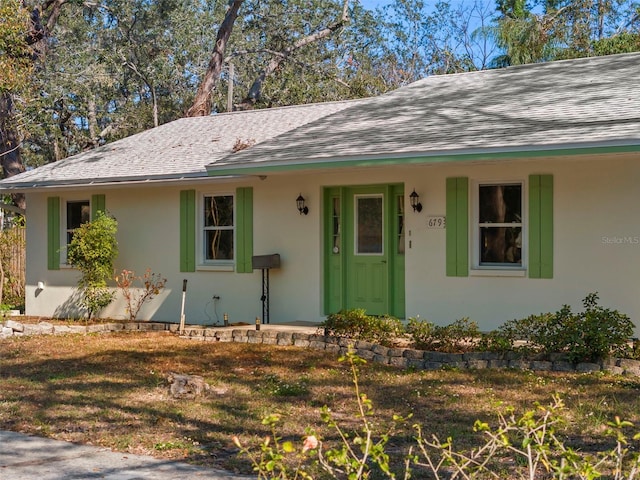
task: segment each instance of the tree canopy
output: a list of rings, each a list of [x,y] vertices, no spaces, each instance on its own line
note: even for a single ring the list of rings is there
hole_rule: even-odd
[[[363,97],[379,94],[427,76],[576,57],[640,50],[640,8],[632,0],[480,0],[427,2],[423,0],[392,0],[374,11],[366,9],[356,0],[0,0],[0,153],[4,176],[14,175],[24,169],[57,160],[186,115],[215,113],[235,109],[261,108]]]
[[[0,70],[2,74],[0,78],[0,93],[13,92],[18,92],[24,89],[28,84],[30,75],[32,70],[31,53],[25,33],[29,28],[29,11],[23,7],[19,0],[4,0],[0,5]]]

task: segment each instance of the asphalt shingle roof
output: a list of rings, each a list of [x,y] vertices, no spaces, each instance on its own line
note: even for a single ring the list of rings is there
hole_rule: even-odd
[[[440,155],[463,155],[481,152],[510,152],[603,146],[640,146],[640,53],[633,53],[529,65],[459,74],[429,77],[387,94],[367,99],[296,106],[213,115],[208,117],[184,118],[2,181],[0,188],[37,188],[41,186],[197,178],[233,172],[237,173],[265,166],[288,166],[337,160],[362,159],[379,160],[401,157],[423,157],[425,162]],[[252,143],[251,147],[232,154],[233,145],[238,141]]]
[[[355,101],[342,101],[220,114],[204,117],[182,118],[97,148],[23,173],[0,182],[0,188],[13,186],[27,188],[50,185],[71,185],[93,183],[124,182],[207,177],[205,166],[232,153],[235,143],[257,144],[292,129],[349,107]]]
[[[352,106],[320,121],[310,123],[250,149],[223,159],[212,168],[246,166],[304,161],[361,158],[382,159],[403,156],[421,156],[476,153],[484,151],[518,151],[536,149],[575,148],[592,145],[640,145],[640,53],[545,63],[467,73],[429,77],[392,92]]]

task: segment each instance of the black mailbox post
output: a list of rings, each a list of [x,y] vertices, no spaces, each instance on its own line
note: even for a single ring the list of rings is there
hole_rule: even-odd
[[[270,323],[269,303],[269,270],[273,268],[280,268],[280,254],[271,254],[267,255],[252,256],[252,269],[260,269],[262,272],[262,294],[261,298],[262,304],[262,319],[263,323],[268,324]]]

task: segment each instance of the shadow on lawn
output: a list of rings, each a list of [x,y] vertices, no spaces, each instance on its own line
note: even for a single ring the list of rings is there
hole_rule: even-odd
[[[338,440],[336,434],[319,420],[321,406],[329,406],[339,424],[347,430],[361,428],[357,420],[352,374],[348,364],[337,362],[337,357],[318,350],[255,344],[199,343],[161,334],[117,334],[31,338],[0,343],[0,404],[0,429],[16,430],[84,443],[107,446],[119,451],[141,453],[250,472],[248,462],[234,458],[238,450],[230,440],[237,433],[253,445],[271,432],[260,422],[268,413],[282,413],[280,436],[300,442],[306,426],[316,429],[328,445]],[[637,386],[595,376],[560,375],[506,370],[485,370],[416,372],[375,364],[361,366],[358,376],[361,391],[366,393],[375,406],[372,420],[382,432],[388,427],[394,414],[414,414],[410,422],[391,437],[389,445],[400,457],[413,442],[412,423],[420,423],[426,431],[444,439],[452,435],[460,447],[467,448],[477,442],[481,434],[471,431],[476,419],[494,420],[496,402],[502,400],[521,409],[531,408],[534,402],[547,403],[554,392],[565,392],[568,404],[579,415],[589,416],[575,406],[588,404],[595,416],[605,421],[619,413],[618,404],[638,411]],[[172,371],[203,376],[219,393],[192,400],[176,400],[168,395],[167,374]],[[572,442],[595,451],[610,445],[603,439],[577,429],[569,434]],[[280,382],[305,384],[296,395],[276,395],[269,382],[275,378]],[[602,404],[602,397],[593,399],[591,389],[600,388],[610,403]]]

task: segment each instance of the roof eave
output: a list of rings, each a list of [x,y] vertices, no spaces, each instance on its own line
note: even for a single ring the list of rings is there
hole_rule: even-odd
[[[87,180],[49,181],[40,182],[34,181],[17,182],[4,185],[0,182],[0,192],[4,191],[9,192],[25,192],[43,190],[55,190],[103,187],[108,188],[121,187],[154,186],[192,184],[204,181],[211,181],[213,177],[207,176],[203,171],[196,174],[170,175],[147,177],[133,177],[129,178],[121,177]],[[241,177],[248,176],[245,174],[226,174],[216,177],[216,181],[234,180]]]
[[[207,175],[214,177],[235,174],[263,174],[292,171],[350,167],[355,168],[421,164],[453,163],[462,162],[493,162],[503,160],[532,159],[542,157],[549,157],[640,152],[640,139],[603,142],[591,142],[557,145],[530,145],[482,148],[457,149],[420,152],[419,151],[400,154],[383,154],[336,157],[319,157],[296,160],[268,160],[261,162],[220,164],[207,166]]]

